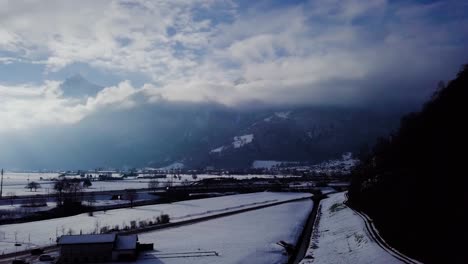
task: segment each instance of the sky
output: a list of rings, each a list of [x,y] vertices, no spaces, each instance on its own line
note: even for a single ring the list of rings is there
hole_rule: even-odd
[[[201,103],[211,102],[232,107],[258,104],[275,105],[289,104],[332,105],[358,105],[386,103],[406,103],[425,100],[440,80],[450,80],[468,59],[468,2],[459,0],[430,1],[348,0],[282,1],[163,0],[159,1],[131,0],[22,0],[0,0],[0,125],[0,133],[50,125],[73,124],[104,109],[134,108],[141,104],[157,104],[162,101]],[[61,85],[67,78],[78,74],[104,88],[100,92],[84,99],[64,96]]]

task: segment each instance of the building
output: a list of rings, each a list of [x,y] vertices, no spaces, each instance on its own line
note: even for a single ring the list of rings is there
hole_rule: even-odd
[[[129,235],[105,234],[101,234],[97,235],[64,235],[60,237],[58,244],[60,247],[60,263],[89,263],[117,261],[121,260],[124,261],[137,259],[137,249],[138,239],[137,235]]]
[[[123,236],[118,236],[114,245],[114,249],[112,253],[112,258],[113,260],[122,261],[128,261],[135,260],[137,256],[138,240],[138,239],[137,235],[127,235]]]

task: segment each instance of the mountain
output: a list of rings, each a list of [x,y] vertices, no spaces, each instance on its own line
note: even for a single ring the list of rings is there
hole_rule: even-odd
[[[353,173],[349,199],[351,205],[364,211],[371,216],[385,239],[394,247],[426,263],[468,263],[468,255],[465,250],[465,244],[458,241],[467,234],[468,210],[468,199],[466,169],[466,151],[468,130],[466,124],[466,102],[468,98],[468,65],[465,65],[457,77],[439,90],[434,95],[424,106],[421,111],[407,115],[402,119],[399,130],[378,142],[369,156],[363,160]]]
[[[307,107],[280,111],[267,111],[253,120],[253,122],[243,127],[239,127],[234,135],[229,137],[220,145],[210,150],[208,158],[212,165],[226,167],[236,166],[241,167],[248,167],[256,160],[297,161],[317,163],[326,160],[339,157],[345,152],[351,151],[356,152],[365,145],[370,144],[378,137],[389,133],[396,123],[397,117],[381,113],[376,114],[362,109],[355,109]]]
[[[248,108],[240,109],[207,103],[178,103],[162,101],[154,104],[144,103],[133,108],[103,109],[74,124],[45,127],[31,131],[19,131],[4,138],[10,139],[0,144],[3,150],[0,154],[0,161],[11,168],[34,169],[80,169],[102,167],[163,167],[176,163],[181,163],[187,168],[203,168],[209,166],[228,168],[250,168],[255,161],[268,160],[317,163],[334,158],[340,158],[344,152],[358,152],[367,145],[372,145],[376,138],[386,135],[396,127],[403,111],[380,111],[368,108],[342,107],[312,107],[312,106]],[[66,80],[62,86],[65,95],[83,99],[98,92],[101,88],[78,75]]]
[[[97,85],[90,82],[81,75],[80,74],[76,74],[66,79],[63,83],[62,83],[60,87],[63,93],[62,95],[65,97],[69,97],[79,99],[85,99],[88,97],[94,97],[97,93],[103,89],[103,87]]]

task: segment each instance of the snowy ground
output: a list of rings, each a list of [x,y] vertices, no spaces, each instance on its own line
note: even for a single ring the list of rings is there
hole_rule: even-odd
[[[6,172],[4,176],[3,189],[3,196],[8,196],[12,195],[20,196],[25,195],[48,194],[53,192],[53,187],[54,183],[51,179],[59,177],[59,173],[14,173]],[[134,189],[143,188],[148,188],[148,184],[149,180],[126,180],[124,181],[93,181],[91,187],[83,190],[86,191],[97,191],[120,190],[132,188]],[[35,191],[31,191],[25,187],[29,181],[30,182],[34,181],[39,183],[41,186]]]
[[[359,161],[359,160],[353,157],[352,153],[348,152],[348,153],[343,154],[341,159],[333,160],[331,160],[312,166],[312,168],[315,172],[320,173],[332,174],[333,173],[343,173],[347,174],[350,173],[351,169],[357,165]]]
[[[55,173],[16,173],[6,172],[4,176],[3,191],[3,196],[7,196],[14,195],[18,196],[25,195],[48,194],[53,192],[53,186],[54,182],[49,179],[58,177],[59,174]],[[108,181],[93,181],[91,187],[83,190],[85,191],[107,191],[112,190],[135,189],[148,188],[149,179],[124,179],[126,180]],[[255,178],[262,178],[269,179],[283,176],[265,175],[222,175],[224,176],[204,174],[198,175],[196,179],[193,179],[191,175],[180,174],[180,179],[168,174],[168,178],[157,179],[160,183],[159,187],[162,187],[169,182],[173,185],[179,185],[186,181],[192,182],[210,178],[217,178],[221,177],[226,178],[246,179]],[[41,186],[37,191],[31,191],[25,188],[29,180],[38,182]],[[40,180],[41,176],[43,180]]]
[[[190,225],[145,233],[138,235],[141,243],[154,243],[155,251],[144,254],[137,263],[199,264],[220,263],[226,264],[233,263],[252,263],[261,264],[286,263],[288,259],[285,250],[276,243],[282,240],[288,243],[296,244],[313,206],[312,200],[303,200],[243,213]]]
[[[368,264],[375,263],[403,263],[391,255],[372,240],[366,229],[363,219],[352,210],[342,203],[345,199],[344,193],[339,193],[335,194],[331,194],[329,198],[321,201],[317,217],[318,225],[315,226],[310,245],[305,257],[301,264],[352,263]]]
[[[136,207],[132,209],[127,208],[123,209],[109,210],[101,212],[95,212],[93,217],[86,214],[34,222],[0,226],[0,253],[15,252],[15,239],[23,245],[16,250],[24,250],[32,246],[37,245],[42,246],[55,243],[56,237],[69,233],[70,229],[75,234],[82,232],[83,234],[90,233],[104,226],[113,227],[117,225],[121,228],[126,225],[130,225],[130,221],[146,221],[153,220],[162,214],[169,214],[171,222],[176,222],[221,213],[283,201],[291,200],[303,197],[309,197],[312,195],[305,193],[279,193],[264,192],[260,193],[244,194],[179,202],[170,204],[162,204]]]

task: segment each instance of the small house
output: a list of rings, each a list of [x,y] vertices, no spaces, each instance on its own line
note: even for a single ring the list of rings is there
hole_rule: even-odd
[[[58,244],[60,247],[60,263],[90,263],[106,262],[124,260],[134,260],[137,256],[137,247],[138,239],[137,235],[98,234],[96,235],[64,235],[59,238]]]

